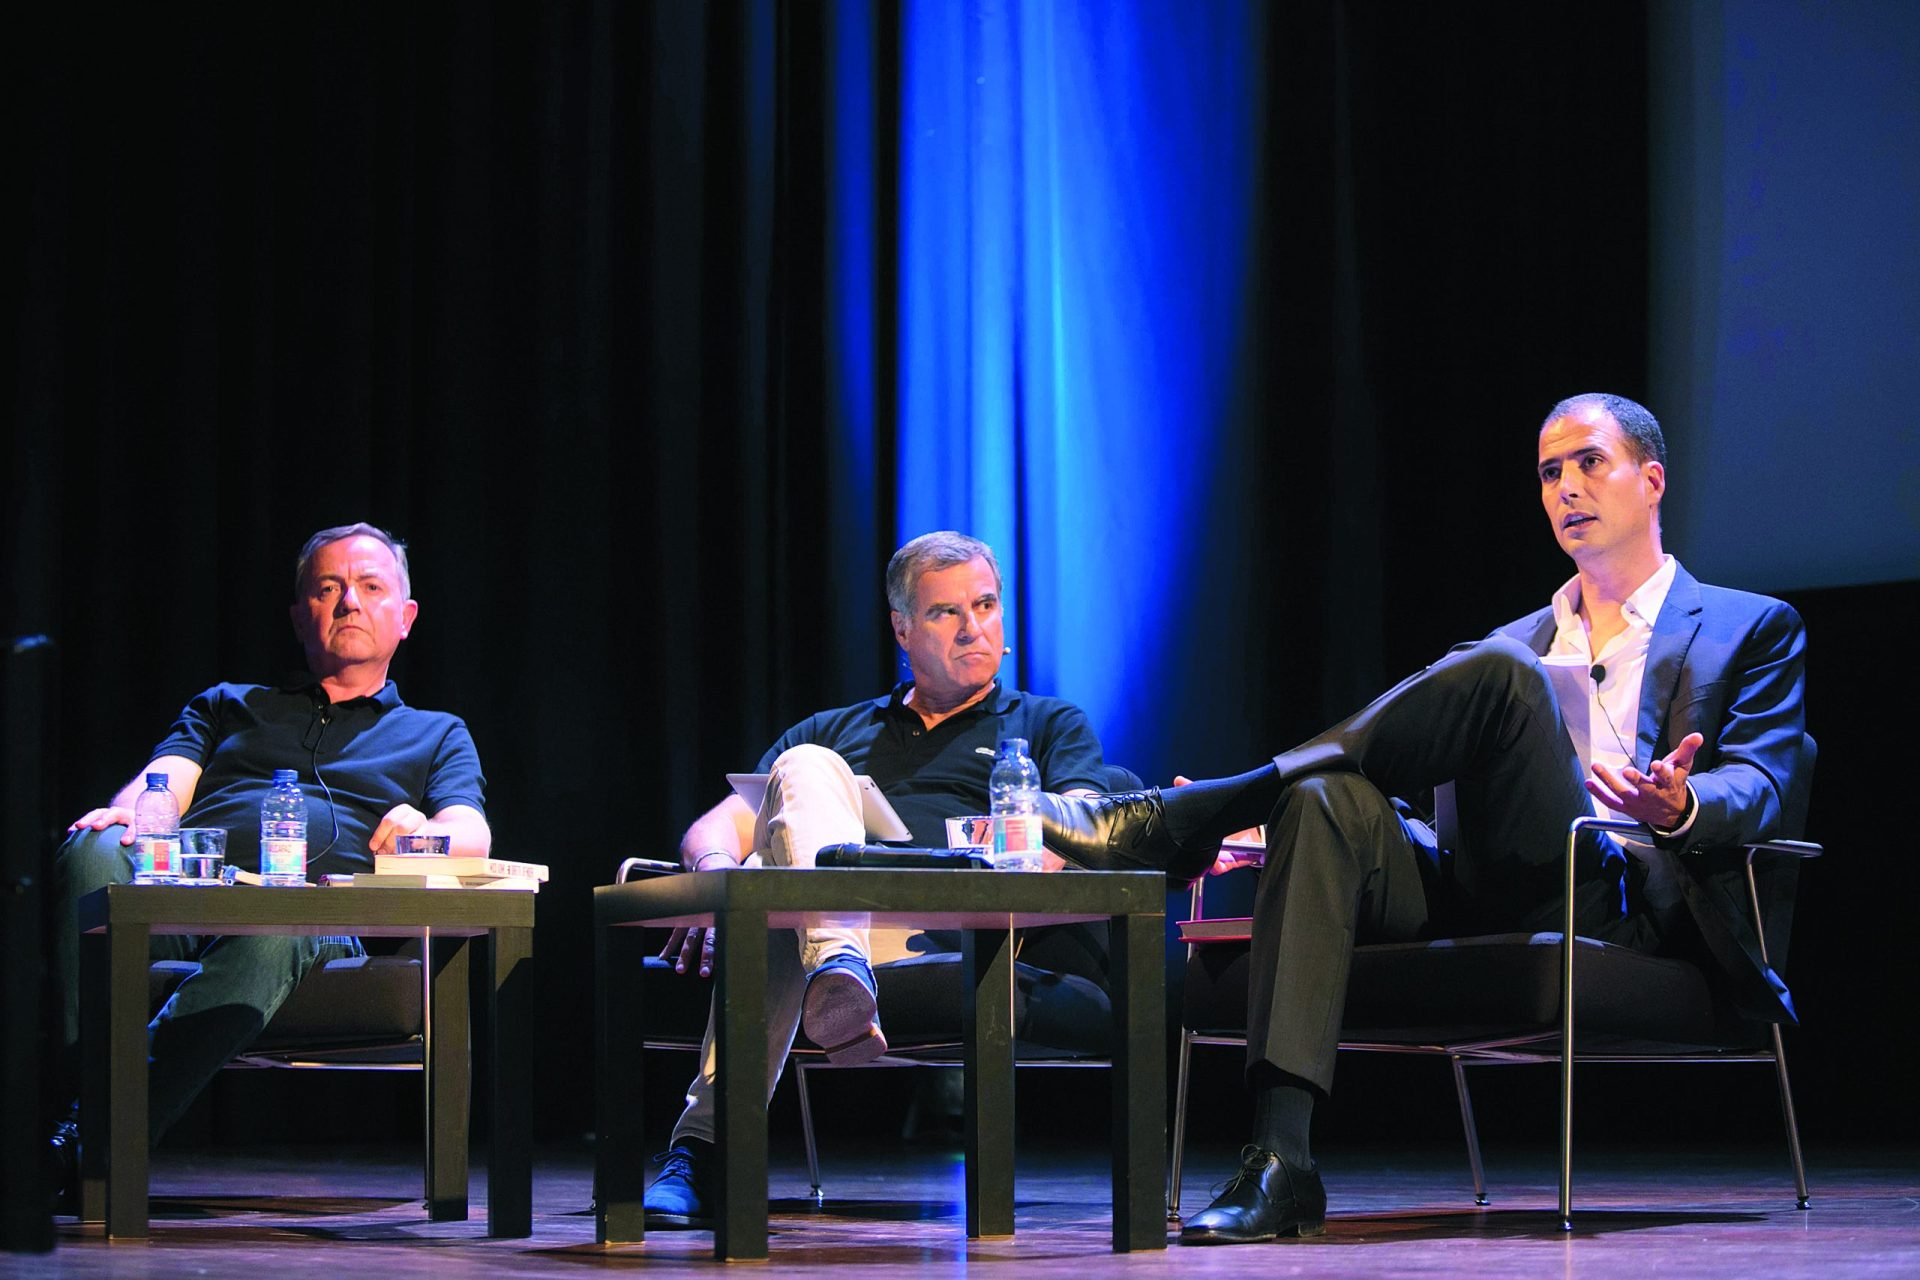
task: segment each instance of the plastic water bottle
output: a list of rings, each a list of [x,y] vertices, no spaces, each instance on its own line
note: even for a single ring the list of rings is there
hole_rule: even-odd
[[[1020,738],[1001,739],[989,783],[990,807],[994,829],[994,869],[1012,871],[1039,871],[1042,866],[1042,832],[1037,799],[1041,789],[1038,767],[1028,754],[1028,741]]]
[[[146,775],[147,787],[136,799],[134,809],[133,884],[173,884],[179,880],[179,813],[177,801],[169,789],[169,775],[156,772]]]
[[[261,808],[260,873],[264,884],[280,886],[306,886],[307,824],[307,807],[294,770],[283,769],[273,772],[272,787]]]

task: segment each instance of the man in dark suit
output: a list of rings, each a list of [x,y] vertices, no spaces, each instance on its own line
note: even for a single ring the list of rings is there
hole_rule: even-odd
[[[1183,1226],[1182,1243],[1244,1243],[1323,1230],[1326,1198],[1307,1143],[1312,1110],[1329,1091],[1353,946],[1464,932],[1552,930],[1564,909],[1561,860],[1568,823],[1585,811],[1627,815],[1655,833],[1650,846],[1597,838],[1583,856],[1575,900],[1580,933],[1644,950],[1710,956],[1734,1005],[1747,1017],[1790,1022],[1793,1007],[1726,886],[1731,867],[1720,851],[1777,834],[1803,742],[1804,633],[1796,613],[1779,600],[1700,584],[1661,549],[1659,510],[1665,487],[1665,441],[1651,413],[1627,398],[1590,393],[1557,404],[1538,433],[1539,493],[1556,538],[1578,570],[1546,608],[1453,651],[1340,724],[1250,773],[1179,788],[1091,799],[1051,798],[1043,812],[1049,846],[1076,863],[1097,867],[1160,867],[1187,879],[1206,872],[1224,835],[1265,820],[1269,850],[1253,910],[1248,1081],[1256,1099],[1253,1141],[1227,1191]],[[1446,853],[1404,800],[1451,782],[1460,830]]]

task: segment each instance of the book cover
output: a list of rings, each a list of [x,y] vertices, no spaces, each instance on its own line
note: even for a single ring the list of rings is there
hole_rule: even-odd
[[[1181,921],[1179,925],[1181,941],[1230,941],[1251,939],[1251,919],[1246,917]]]
[[[462,876],[442,874],[370,873],[328,875],[322,881],[329,886],[361,888],[421,888],[436,889],[461,888],[537,892],[541,881],[528,877]]]
[[[374,871],[378,874],[427,874],[494,879],[511,878],[545,881],[549,879],[548,866],[484,856],[451,856],[376,854]]]

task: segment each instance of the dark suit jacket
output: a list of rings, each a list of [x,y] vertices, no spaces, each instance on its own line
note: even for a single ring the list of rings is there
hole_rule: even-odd
[[[1795,1020],[1786,985],[1761,958],[1758,938],[1750,921],[1741,844],[1800,835],[1811,762],[1803,762],[1805,635],[1800,618],[1788,604],[1765,596],[1702,584],[1679,566],[1651,636],[1639,716],[1635,763],[1643,770],[1692,731],[1705,737],[1689,778],[1699,810],[1688,832],[1652,856],[1677,859],[1685,899],[1705,941],[1729,979],[1728,993],[1742,1014],[1772,1022]],[[1774,957],[1783,954],[1793,881],[1790,872],[1770,878],[1763,904]],[[1497,629],[1545,655],[1556,631],[1550,606]]]

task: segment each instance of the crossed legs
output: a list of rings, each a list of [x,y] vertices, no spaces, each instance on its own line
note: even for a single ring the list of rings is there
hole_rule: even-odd
[[[801,745],[782,753],[773,763],[769,784],[756,827],[755,846],[765,865],[812,868],[817,850],[830,844],[862,841],[865,831],[858,788],[850,769],[839,755],[821,746]],[[865,916],[850,916],[827,927],[798,931],[776,931],[768,947],[767,1022],[768,1096],[772,1094],[801,1021],[808,977],[843,956],[866,963],[871,953]],[[687,1105],[673,1131],[676,1145],[689,1137],[711,1143],[715,1130],[715,1029],[711,1011],[700,1051],[700,1067],[686,1094]]]

